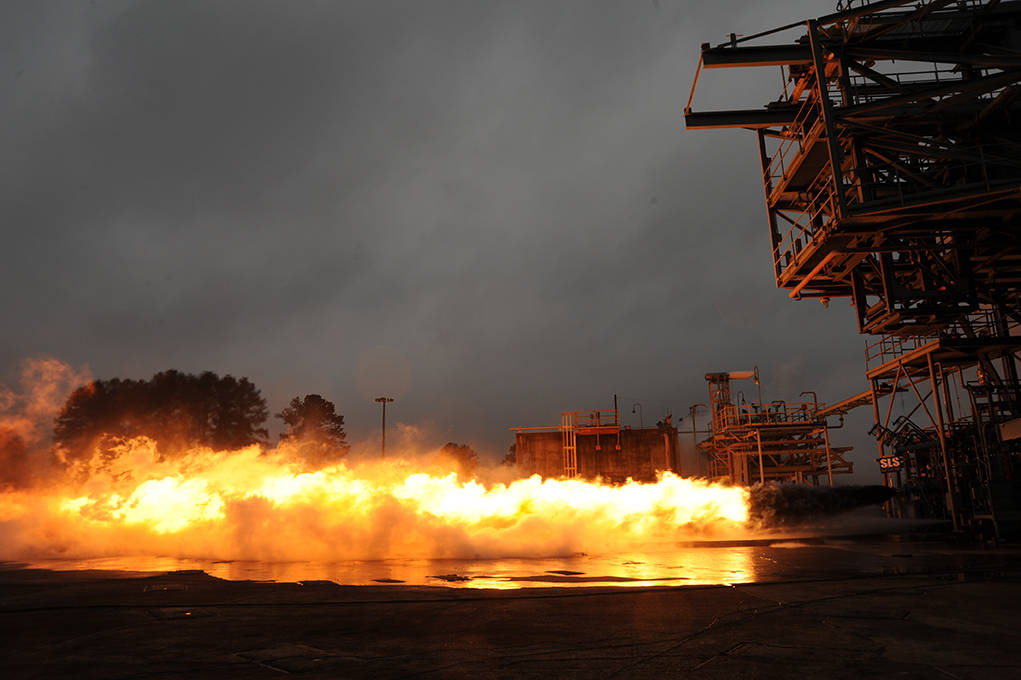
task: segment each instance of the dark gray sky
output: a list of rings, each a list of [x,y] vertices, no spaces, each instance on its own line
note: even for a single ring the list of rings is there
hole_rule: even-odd
[[[761,367],[766,399],[790,398],[813,388],[827,401],[864,389],[861,345],[847,301],[794,303],[774,288],[754,136],[744,131],[686,132],[681,119],[701,43],[830,12],[831,0],[583,2],[282,2],[37,2],[0,4],[0,83],[0,208],[3,226],[0,373],[9,381],[22,357],[50,355],[104,377],[144,377],[169,367],[246,375],[261,387],[275,412],[296,394],[319,393],[337,402],[354,441],[378,436],[376,395],[394,393],[393,419],[418,427],[426,442],[465,441],[496,457],[512,442],[506,427],[556,423],[561,410],[609,407],[616,392],[629,419],[633,402],[642,402],[646,423],[706,399],[704,372]],[[774,68],[754,73],[709,73],[696,94],[696,109],[759,105],[777,96],[780,78]],[[864,447],[865,418],[850,439]],[[871,471],[872,449],[857,455]]]

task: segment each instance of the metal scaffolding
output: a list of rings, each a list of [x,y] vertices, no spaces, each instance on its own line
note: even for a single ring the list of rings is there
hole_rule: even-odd
[[[688,129],[735,127],[756,131],[776,284],[796,299],[850,297],[857,311],[858,331],[868,335],[865,360],[870,393],[846,400],[845,408],[872,403],[880,464],[885,480],[903,491],[890,512],[953,519],[954,525],[998,535],[1001,521],[1020,521],[1018,480],[1021,476],[1021,386],[1018,381],[1021,307],[1021,5],[1017,0],[889,0],[840,2],[835,13],[703,48],[691,97],[703,69],[771,66],[780,68],[784,92],[760,109],[706,112],[684,111]],[[913,410],[891,421],[894,394],[906,391],[918,401]],[[793,30],[800,34],[792,44],[764,44],[764,40]],[[952,408],[952,385],[966,394],[965,407]]]
[[[732,380],[752,378],[758,383],[758,371],[708,373],[705,377],[709,390],[709,404],[712,420],[710,437],[698,444],[698,452],[704,458],[710,479],[744,485],[771,480],[818,484],[822,477],[832,486],[834,474],[845,474],[853,471],[853,464],[843,457],[852,447],[831,447],[824,405],[814,399],[810,402],[775,401],[768,403],[749,403],[740,398],[735,402],[731,390]]]

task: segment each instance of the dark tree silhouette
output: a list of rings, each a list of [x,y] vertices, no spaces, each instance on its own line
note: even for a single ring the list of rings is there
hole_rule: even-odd
[[[246,378],[236,379],[229,375],[216,381],[214,374],[202,374],[212,376],[214,380],[211,386],[213,398],[208,414],[209,439],[214,449],[236,449],[258,442],[265,442],[268,437],[268,431],[260,426],[269,417],[266,403],[258,389]]]
[[[509,445],[508,453],[501,462],[502,465],[511,466],[516,465],[516,443]]]
[[[208,446],[215,449],[234,449],[265,441],[269,434],[263,426],[269,412],[259,390],[247,378],[221,377],[209,371],[197,375],[168,370],[156,374],[149,380],[96,380],[74,390],[56,419],[54,434],[56,442],[62,445],[72,458],[88,456],[97,444],[143,435],[156,439],[161,455],[169,455],[194,446]]]
[[[468,477],[472,476],[478,465],[478,457],[475,451],[469,446],[465,444],[458,444],[451,442],[447,442],[440,450],[441,455],[445,455],[451,458],[456,462],[459,469],[459,473],[463,476]]]
[[[288,429],[281,434],[281,440],[312,441],[328,445],[346,452],[349,448],[347,442],[343,416],[336,413],[335,405],[318,394],[309,394],[302,398],[296,397],[291,400],[290,405],[275,416],[288,425]]]

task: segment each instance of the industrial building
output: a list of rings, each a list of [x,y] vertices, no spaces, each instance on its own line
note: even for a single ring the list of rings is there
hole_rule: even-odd
[[[678,455],[678,431],[668,416],[655,427],[634,429],[621,425],[618,409],[563,412],[559,426],[511,428],[515,433],[515,452],[517,469],[524,475],[538,474],[544,477],[579,477],[587,479],[599,478],[610,483],[623,483],[629,479],[645,482],[655,481],[658,471],[681,472]]]
[[[515,433],[515,455],[518,471],[525,475],[594,479],[612,483],[655,480],[658,472],[669,471],[690,476],[705,477],[713,481],[743,485],[773,481],[833,485],[834,475],[852,473],[854,465],[844,457],[852,447],[832,447],[828,430],[843,427],[843,415],[826,407],[810,391],[811,401],[791,402],[778,400],[767,403],[745,401],[742,391],[732,392],[731,381],[753,379],[757,386],[759,378],[757,370],[706,374],[712,420],[707,439],[696,443],[697,469],[682,469],[679,447],[679,432],[669,414],[653,428],[637,428],[621,425],[618,409],[563,412],[557,426],[511,428]],[[694,439],[698,433],[693,429],[690,434]]]
[[[872,406],[877,457],[886,484],[899,490],[891,514],[951,519],[954,527],[994,537],[1021,521],[1021,394],[1018,359],[1021,318],[1021,4],[1018,0],[844,0],[829,14],[703,47],[684,118],[689,129],[745,128],[756,134],[775,282],[794,299],[847,297],[856,309],[857,331],[866,336],[865,373],[870,389],[830,407],[818,415],[835,416],[861,406]],[[698,80],[717,68],[779,68],[783,86],[776,99],[756,108],[724,111],[692,110]],[[913,400],[908,410],[892,416],[897,392]]]

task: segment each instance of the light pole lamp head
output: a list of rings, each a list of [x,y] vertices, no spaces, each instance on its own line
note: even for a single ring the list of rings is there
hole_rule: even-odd
[[[385,397],[377,397],[379,398],[375,398],[375,402],[380,403],[390,403],[394,401],[394,399],[393,398]]]

